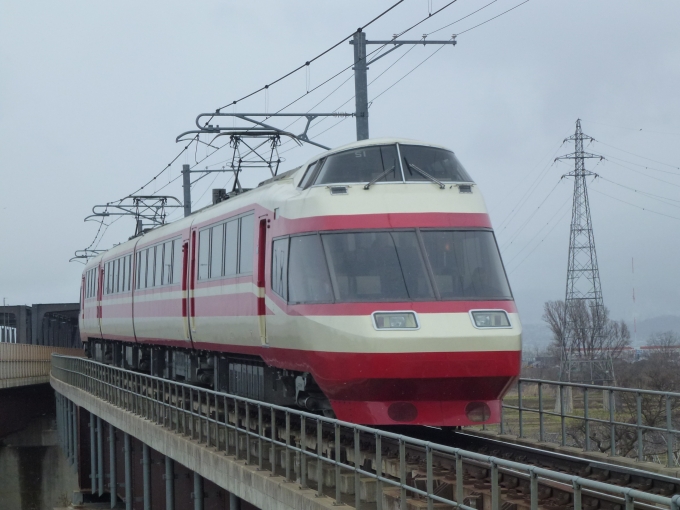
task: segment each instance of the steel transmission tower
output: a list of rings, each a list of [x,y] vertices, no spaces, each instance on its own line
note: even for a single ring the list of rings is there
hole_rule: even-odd
[[[582,132],[580,119],[577,119],[575,133],[564,141],[573,141],[575,145],[575,152],[556,158],[556,160],[574,160],[574,170],[562,177],[574,177],[574,186],[565,303],[565,312],[563,320],[563,334],[560,371],[560,379],[564,381],[594,382],[598,380],[601,384],[613,381],[613,365],[610,353],[602,351],[605,315],[587,187],[587,177],[598,175],[585,168],[585,159],[605,159],[601,156],[589,153],[584,151],[584,141],[593,141],[593,138]],[[576,339],[590,339],[590,347],[595,346],[595,350],[585,350],[575,347]],[[575,310],[590,312],[590,320],[579,320]]]

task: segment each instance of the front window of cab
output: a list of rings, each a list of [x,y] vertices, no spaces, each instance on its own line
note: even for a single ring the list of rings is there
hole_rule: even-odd
[[[466,230],[418,229],[317,233],[281,238],[274,241],[272,261],[272,290],[290,303],[389,302],[450,300],[506,300],[512,297],[493,233],[488,230]]]
[[[401,144],[368,146],[332,154],[309,165],[299,185],[305,189],[313,185],[321,185],[351,183],[414,182],[421,181],[462,182],[473,182],[452,151],[444,149],[428,146]]]

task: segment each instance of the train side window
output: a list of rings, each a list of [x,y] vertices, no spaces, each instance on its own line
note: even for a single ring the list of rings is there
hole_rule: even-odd
[[[238,237],[238,220],[234,220],[226,223],[225,251],[224,274],[228,276],[235,275],[237,272]]]
[[[105,267],[104,282],[105,282],[104,289],[104,294],[109,294],[110,292],[110,262],[105,263]]]
[[[177,239],[173,241],[173,270],[171,278],[170,283],[180,283],[181,279],[182,269],[182,239]]]
[[[211,228],[212,233],[211,236],[210,276],[210,278],[218,277],[223,275],[224,238],[224,231],[225,225],[221,224]]]
[[[172,241],[169,241],[163,244],[163,269],[162,284],[166,285],[172,282]]]
[[[148,250],[144,250],[140,253],[139,276],[139,289],[146,289],[147,255]]]
[[[140,280],[141,258],[141,252],[137,252],[136,257],[136,268],[135,275],[136,279],[135,286],[136,289],[140,289],[140,284],[141,280]]]
[[[209,264],[210,242],[210,229],[205,229],[199,232],[199,246],[198,265],[199,263],[198,272],[198,280],[206,280],[209,276]]]
[[[309,165],[303,177],[300,182],[299,187],[305,189],[309,187],[313,181],[313,176],[314,177],[321,161],[321,159]]]
[[[272,291],[281,296],[284,300],[288,301],[288,279],[287,275],[288,263],[288,252],[289,238],[279,239],[274,241],[272,251],[271,286]]]
[[[154,257],[153,248],[145,249],[146,257],[146,275],[145,288],[149,288],[153,286],[153,265]]]
[[[128,255],[126,259],[127,260],[126,264],[127,270],[126,287],[126,291],[130,291],[131,290],[132,274],[132,255]]]
[[[152,288],[154,285],[154,269],[155,251],[154,247],[148,248],[147,265],[147,285],[146,283],[147,288]]]
[[[252,273],[253,269],[254,237],[254,215],[250,214],[241,218],[240,221],[239,259],[239,274]]]
[[[119,260],[121,259],[117,259],[112,262],[113,266],[112,292],[113,293],[117,293],[118,291],[120,275],[119,274]]]
[[[155,248],[155,271],[154,286],[160,286],[162,283],[163,258],[163,245],[157,245]]]
[[[119,271],[120,272],[119,281],[119,291],[121,292],[125,292],[125,285],[126,269],[125,265],[127,258],[125,256],[119,259],[120,268]]]
[[[125,268],[124,289],[126,292],[130,290],[130,255],[127,255],[124,259]]]
[[[290,240],[288,278],[288,301],[292,304],[333,302],[333,294],[320,237],[314,233],[313,235],[294,236]]]

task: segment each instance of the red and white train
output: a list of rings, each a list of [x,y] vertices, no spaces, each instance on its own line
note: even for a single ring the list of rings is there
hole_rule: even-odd
[[[305,165],[265,181],[257,187],[200,210],[183,219],[149,231],[90,260],[83,273],[80,331],[91,358],[176,380],[207,385],[237,395],[325,412],[347,421],[371,425],[414,424],[453,426],[500,421],[500,399],[519,375],[521,352],[520,322],[481,193],[451,151],[433,144],[397,139],[377,139],[354,143],[320,154]]]

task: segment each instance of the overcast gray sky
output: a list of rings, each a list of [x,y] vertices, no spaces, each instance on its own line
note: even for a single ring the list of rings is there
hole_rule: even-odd
[[[680,101],[677,89],[680,82],[680,5],[677,1],[591,0],[532,0],[482,26],[462,32],[513,7],[523,0],[497,0],[477,13],[429,37],[446,39],[458,33],[458,46],[444,48],[374,101],[370,110],[370,135],[407,137],[442,143],[455,151],[485,195],[516,299],[525,323],[539,323],[544,300],[564,298],[572,181],[559,178],[570,169],[566,163],[551,165],[554,156],[573,151],[573,145],[560,145],[580,116],[585,132],[598,140],[587,148],[609,158],[593,169],[605,178],[592,183],[590,197],[605,302],[615,317],[630,320],[636,310],[640,319],[680,312]],[[171,161],[182,147],[173,141],[180,132],[192,128],[195,114],[216,109],[266,84],[326,49],[390,6],[394,1],[179,1],[111,2],[2,0],[0,8],[0,291],[10,304],[77,300],[82,265],[68,262],[74,251],[90,245],[98,224],[82,222],[93,205],[116,200],[134,191]],[[352,47],[346,42],[303,71],[270,88],[268,110],[276,110],[352,63]],[[369,82],[385,71],[369,88],[369,99],[375,98],[439,48],[419,46],[395,51],[370,67]],[[443,0],[407,0],[367,29],[368,39],[389,38],[446,4]],[[307,111],[338,87],[315,111],[353,111],[353,83],[348,70],[286,111]],[[407,34],[417,39],[488,4],[491,0],[460,0]],[[311,131],[317,141],[333,147],[355,140],[353,119],[337,124],[330,119]],[[151,193],[178,176],[182,165],[206,157],[205,148],[187,152],[147,189]],[[133,220],[125,218],[110,227],[98,246],[105,249],[126,239],[134,230]],[[210,200],[209,188],[225,186],[226,176],[197,182],[193,192],[199,207]],[[285,152],[284,169],[298,165],[318,150],[306,147]],[[263,111],[266,99],[262,93],[238,105],[238,111]],[[634,256],[637,309],[633,309],[631,260]],[[179,179],[162,191],[181,198]],[[226,149],[212,156],[207,165],[229,159]],[[264,174],[244,176],[245,185],[258,182]]]

